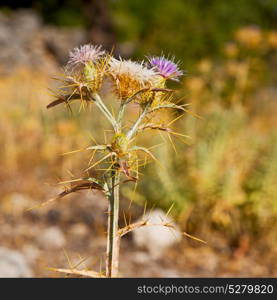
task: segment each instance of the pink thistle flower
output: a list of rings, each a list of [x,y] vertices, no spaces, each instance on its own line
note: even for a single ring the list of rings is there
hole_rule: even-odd
[[[173,62],[172,60],[167,59],[163,56],[159,57],[148,57],[149,65],[157,71],[159,75],[167,79],[169,79],[177,81],[180,80],[177,78],[183,75],[183,71],[179,70],[178,64]]]
[[[67,64],[67,68],[74,68],[79,65],[84,65],[89,62],[94,62],[98,60],[99,58],[105,54],[105,51],[101,49],[103,47],[99,46],[95,46],[90,44],[87,44],[82,46],[74,48],[69,54],[69,60]]]

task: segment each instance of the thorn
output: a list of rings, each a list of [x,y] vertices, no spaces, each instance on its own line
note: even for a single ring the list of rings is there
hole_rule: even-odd
[[[73,270],[73,266],[67,253],[65,249],[63,247],[63,251],[66,258],[69,266],[71,270],[72,268]]]
[[[174,207],[175,203],[172,203],[172,204],[168,210],[166,214],[166,218],[168,216],[173,207]]]
[[[183,236],[184,235],[194,240],[198,241],[207,245],[207,242],[198,238],[191,235],[185,232],[183,232]]]

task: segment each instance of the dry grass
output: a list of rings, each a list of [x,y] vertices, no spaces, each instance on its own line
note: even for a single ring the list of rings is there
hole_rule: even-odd
[[[162,146],[152,150],[165,168],[153,163],[147,170],[136,192],[124,185],[123,194],[127,199],[131,199],[143,206],[146,200],[149,206],[156,205],[167,209],[175,201],[173,213],[185,231],[193,234],[211,244],[215,241],[215,236],[221,235],[230,247],[243,248],[247,239],[246,252],[254,245],[256,249],[271,251],[276,246],[277,212],[277,140],[276,97],[272,85],[273,73],[267,61],[268,57],[274,61],[271,52],[255,48],[255,53],[249,53],[238,43],[236,50],[226,47],[227,59],[221,63],[211,61],[207,59],[200,62],[195,73],[184,80],[183,93],[191,103],[191,110],[200,115],[203,119],[187,116],[176,121],[175,126],[181,132],[189,134],[190,138],[181,139],[189,145],[184,147],[179,138],[173,138],[174,145]],[[79,167],[85,169],[88,158],[84,152],[73,154],[75,158],[62,154],[73,149],[84,149],[93,138],[83,129],[102,126],[102,119],[89,118],[93,111],[71,116],[62,109],[58,109],[51,113],[47,113],[46,106],[52,99],[47,90],[49,83],[48,75],[28,70],[20,70],[11,76],[0,78],[1,99],[0,122],[0,143],[1,213],[13,214],[11,207],[4,202],[8,195],[14,192],[26,193],[40,203],[61,178],[72,178],[71,173]],[[102,136],[94,136],[99,144],[106,138]],[[150,133],[149,144],[153,144],[153,137]],[[168,138],[166,133],[161,133],[164,138]],[[58,177],[53,181],[53,173]],[[164,141],[161,137],[158,143]],[[242,39],[242,32],[238,37]],[[148,176],[152,178],[149,183]]]

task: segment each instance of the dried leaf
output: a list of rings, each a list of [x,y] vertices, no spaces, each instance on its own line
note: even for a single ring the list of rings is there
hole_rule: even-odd
[[[60,96],[60,97],[52,102],[46,106],[47,108],[48,109],[60,104],[65,103],[69,103],[71,101],[76,100],[80,100],[81,98],[82,97],[78,94],[74,94],[72,95]],[[82,96],[83,100],[87,101],[91,101],[90,99],[84,96]]]

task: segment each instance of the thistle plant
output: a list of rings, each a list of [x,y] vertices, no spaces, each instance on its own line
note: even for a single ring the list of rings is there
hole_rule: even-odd
[[[172,80],[178,81],[179,77],[183,74],[176,63],[164,57],[148,57],[144,62],[137,62],[120,58],[115,58],[109,53],[103,50],[101,46],[85,45],[81,47],[73,49],[69,56],[69,60],[65,68],[64,75],[60,80],[61,86],[57,90],[55,100],[46,107],[50,108],[63,103],[71,110],[71,102],[80,101],[80,108],[84,109],[90,105],[95,105],[104,116],[110,124],[113,135],[110,141],[105,144],[94,144],[87,147],[85,151],[92,151],[93,156],[85,172],[86,176],[67,182],[72,185],[59,195],[59,198],[77,191],[94,189],[102,191],[108,200],[109,205],[108,212],[106,265],[106,277],[118,277],[120,239],[125,234],[138,227],[149,225],[147,221],[129,225],[120,229],[118,224],[120,203],[120,186],[130,181],[137,182],[139,178],[139,167],[140,157],[143,153],[151,159],[157,160],[150,149],[136,143],[138,135],[149,129],[168,132],[168,134],[177,134],[169,127],[174,120],[166,125],[159,121],[155,121],[155,114],[162,110],[175,109],[186,112],[185,105],[179,105],[174,102],[174,90],[167,88],[167,81]],[[112,96],[118,104],[118,109],[116,113],[112,112],[108,107],[107,99],[102,98],[104,82],[110,83]],[[136,120],[129,126],[126,121],[126,107],[132,103],[138,104],[140,112]],[[96,177],[91,175],[91,170],[100,165],[104,167],[97,173]],[[98,159],[94,159],[96,153],[98,153]]]

